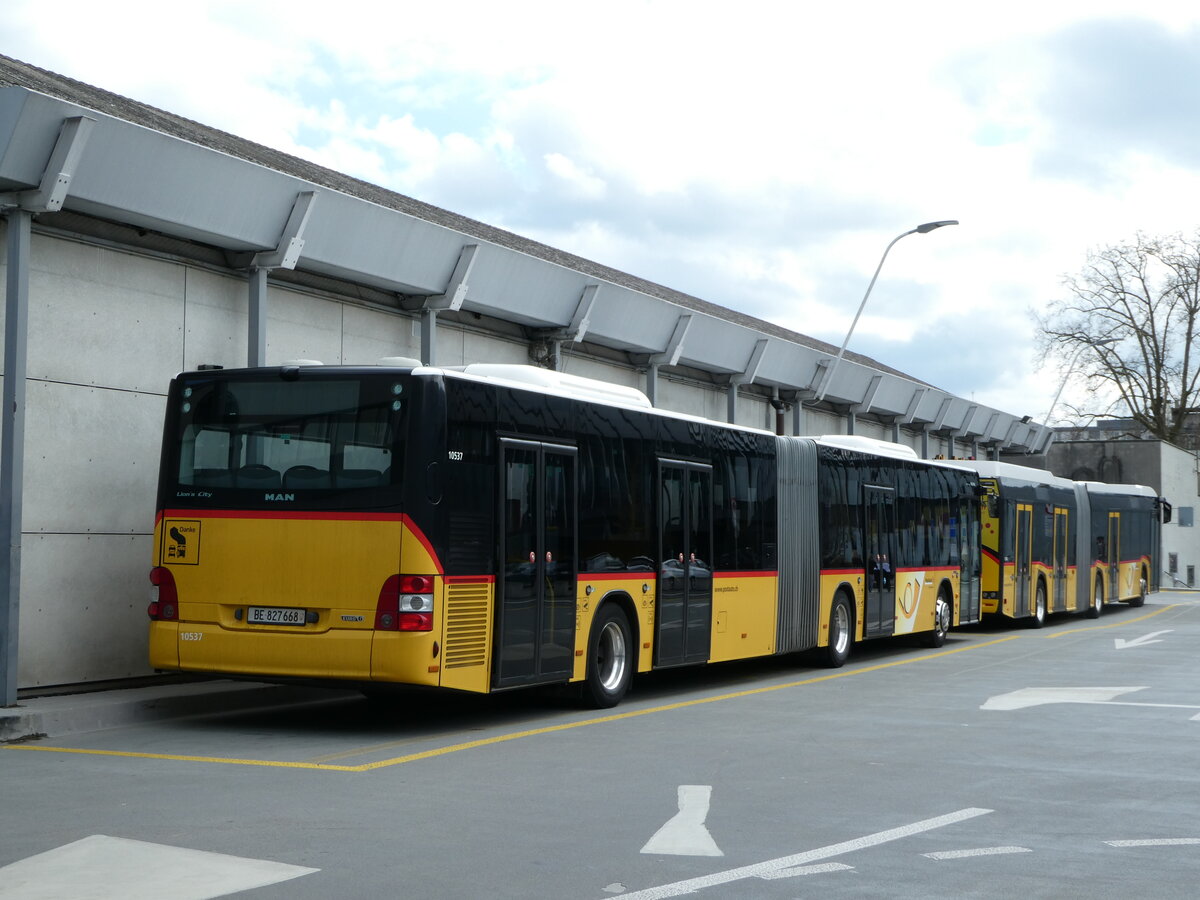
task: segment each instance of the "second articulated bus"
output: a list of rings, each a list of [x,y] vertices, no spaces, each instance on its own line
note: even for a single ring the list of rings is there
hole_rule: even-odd
[[[150,660],[156,669],[358,685],[407,684],[485,693],[531,685],[575,683],[588,703],[603,707],[619,703],[634,672],[819,649],[831,665],[843,663],[855,641],[910,633],[939,646],[952,626],[980,619],[979,475],[890,445],[861,439],[788,437],[654,410],[640,392],[530,367],[475,365],[452,371],[410,364],[373,367],[300,366],[183,373],[170,386],[161,465],[150,625]]]
[[[981,514],[983,557],[983,611],[1028,622],[1041,628],[1050,612],[1082,612],[1093,618],[1100,615],[1104,604],[1122,601],[1141,607],[1148,592],[1157,590],[1161,521],[1169,521],[1170,506],[1146,486],[1069,481],[1043,470],[1006,463],[982,461],[954,461],[978,473],[985,493]]]

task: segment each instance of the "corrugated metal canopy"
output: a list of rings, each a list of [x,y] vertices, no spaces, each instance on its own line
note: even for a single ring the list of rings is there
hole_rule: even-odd
[[[38,186],[65,120],[82,115],[96,121],[69,187],[63,210],[214,247],[252,263],[254,255],[276,252],[298,196],[313,193],[296,270],[385,291],[409,306],[446,293],[465,247],[475,246],[461,309],[530,328],[568,329],[589,289],[595,294],[586,316],[586,341],[651,362],[668,349],[682,317],[691,316],[676,362],[739,383],[751,382],[802,400],[810,398],[836,349],[824,342],[512,234],[127,99],[0,56],[0,192],[25,192]],[[956,397],[866,357],[848,352],[824,395],[829,405],[1018,452],[1041,445],[1046,428]]]

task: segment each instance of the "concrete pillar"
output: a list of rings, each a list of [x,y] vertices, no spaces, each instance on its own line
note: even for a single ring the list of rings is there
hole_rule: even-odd
[[[29,283],[29,265],[32,213],[15,209],[7,214],[6,316],[4,341],[3,424],[0,436],[0,591],[4,592],[0,598],[0,705],[11,706],[17,703],[23,496],[23,468],[25,428]]]

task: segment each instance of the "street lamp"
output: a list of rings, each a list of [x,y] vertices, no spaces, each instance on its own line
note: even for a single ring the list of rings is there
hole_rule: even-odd
[[[1054,410],[1082,352],[1089,347],[1094,348],[1111,345],[1118,342],[1118,338],[1109,338],[1097,340],[1089,340],[1085,338],[1072,357],[1062,381],[1048,411],[1044,420],[1045,424],[1049,427],[1051,416]]]
[[[924,234],[944,226],[959,224],[957,220],[942,220],[922,224],[899,235],[888,244],[882,256],[840,349],[828,371],[822,385],[820,392],[815,400],[819,402],[823,399],[829,386],[831,385],[834,374],[844,355],[846,348],[869,297],[884,262],[892,246],[902,238],[915,233]]]

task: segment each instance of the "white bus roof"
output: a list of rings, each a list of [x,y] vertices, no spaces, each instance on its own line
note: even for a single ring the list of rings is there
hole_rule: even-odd
[[[958,467],[971,469],[984,478],[996,478],[1012,482],[1020,482],[1028,484],[1053,486],[1073,489],[1074,481],[1055,475],[1048,470],[1011,463],[987,460],[945,460],[949,464]]]
[[[1116,484],[1088,481],[1080,483],[1085,485],[1088,492],[1098,494],[1132,494],[1153,497],[1157,497],[1157,492],[1148,486],[1133,484]]]

